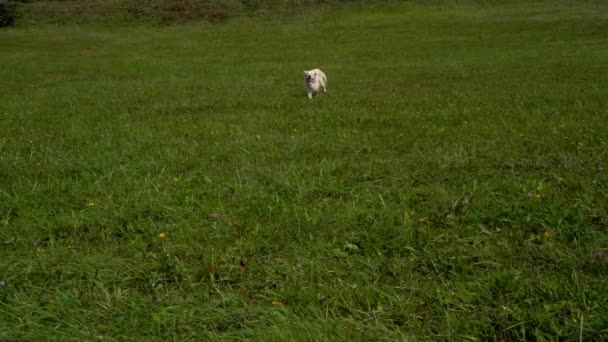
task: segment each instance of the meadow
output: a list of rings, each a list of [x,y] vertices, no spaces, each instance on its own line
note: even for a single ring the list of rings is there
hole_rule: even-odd
[[[608,340],[608,4],[601,1],[494,2],[452,1],[419,1],[374,5],[319,6],[286,16],[242,16],[217,23],[191,22],[173,25],[141,24],[25,23],[0,30],[0,340],[247,340],[271,341],[362,340],[409,341]],[[321,67],[329,77],[328,93],[309,101],[303,87],[303,69]]]

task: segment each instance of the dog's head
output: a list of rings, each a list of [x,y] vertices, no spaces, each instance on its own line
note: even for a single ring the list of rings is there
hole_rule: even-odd
[[[315,78],[316,74],[310,71],[304,71],[304,73],[305,81],[309,83],[313,82]]]

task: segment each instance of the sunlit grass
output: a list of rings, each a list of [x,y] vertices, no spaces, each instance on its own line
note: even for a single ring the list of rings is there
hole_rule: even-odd
[[[571,3],[423,5],[406,4],[370,9],[328,9],[275,22],[241,18],[220,25],[194,24],[165,27],[34,26],[0,31],[0,282],[0,339],[172,339],[247,338],[257,340],[437,340],[514,340],[550,338],[600,340],[608,336],[607,179],[608,19],[597,3]],[[301,71],[318,66],[328,74],[328,93],[312,100],[306,98]]]

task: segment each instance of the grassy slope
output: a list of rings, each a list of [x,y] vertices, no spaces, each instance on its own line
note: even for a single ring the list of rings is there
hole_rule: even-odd
[[[526,5],[400,5],[386,9],[332,11],[327,9],[281,24],[242,20],[220,25],[193,25],[158,28],[35,27],[0,31],[0,209],[0,278],[8,283],[0,289],[0,339],[79,338],[160,338],[246,337],[267,340],[345,337],[356,339],[517,338],[561,335],[571,339],[608,337],[608,260],[593,258],[594,252],[608,249],[607,106],[608,12],[594,4],[540,4]],[[301,84],[302,69],[319,65],[329,76],[328,94],[309,102]]]
[[[98,23],[120,25],[139,23],[158,24],[181,23],[188,21],[196,21],[221,22],[232,18],[253,15],[257,17],[267,14],[267,18],[288,17],[306,9],[322,7],[344,7],[344,5],[364,5],[368,7],[375,2],[362,0],[68,0],[28,0],[19,6],[18,13],[18,22],[19,26],[47,24],[83,24]],[[384,0],[380,6],[397,1],[393,0]]]

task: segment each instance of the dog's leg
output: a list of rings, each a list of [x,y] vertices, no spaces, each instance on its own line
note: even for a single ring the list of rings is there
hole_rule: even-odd
[[[323,91],[325,94],[326,90],[326,86],[325,83],[322,84]]]
[[[308,91],[308,98],[311,99],[312,99],[313,95],[314,94],[310,91]]]

